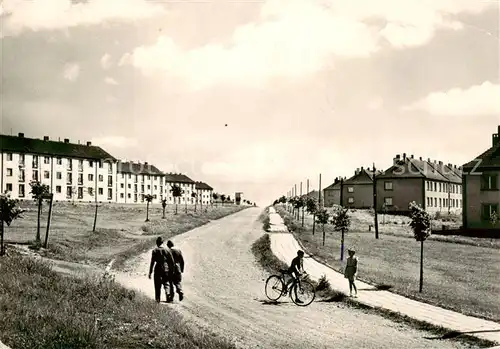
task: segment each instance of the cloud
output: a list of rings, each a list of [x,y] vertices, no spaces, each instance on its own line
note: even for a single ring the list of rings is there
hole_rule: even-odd
[[[27,30],[39,31],[42,30],[54,30],[61,29],[83,25],[96,25],[110,20],[119,21],[131,21],[150,17],[164,12],[164,8],[160,5],[143,0],[94,0],[86,2],[74,2],[70,0],[52,0],[48,1],[40,0],[4,0],[2,6],[2,31],[0,36],[9,35],[17,35]]]
[[[260,21],[236,27],[229,43],[214,43],[184,51],[169,37],[160,35],[154,44],[137,48],[120,59],[119,65],[129,64],[141,70],[145,75],[156,76],[158,72],[170,77],[174,76],[184,79],[189,87],[196,89],[207,87],[213,84],[228,82],[256,86],[261,86],[268,79],[275,77],[302,77],[320,71],[334,58],[366,57],[379,51],[384,43],[400,48],[423,45],[432,39],[437,29],[460,29],[461,25],[451,16],[465,12],[481,12],[491,3],[483,2],[436,0],[382,0],[324,1],[323,3],[303,0],[267,0],[261,8]]]
[[[137,140],[130,138],[119,136],[108,136],[104,137],[94,138],[91,140],[94,145],[97,145],[102,147],[125,148],[132,148],[137,146]]]
[[[106,77],[104,80],[105,83],[111,85],[118,85],[118,83],[114,78],[110,77]]]
[[[80,65],[76,63],[67,63],[64,68],[63,75],[66,80],[72,81],[72,82],[77,80],[80,74]]]
[[[111,55],[107,53],[103,55],[100,61],[101,67],[106,70],[107,68],[108,70],[111,66]]]
[[[423,110],[435,115],[450,116],[496,115],[500,113],[500,84],[495,84],[487,81],[479,85],[472,86],[467,89],[454,88],[443,92],[434,92],[420,100],[402,108],[404,111]]]

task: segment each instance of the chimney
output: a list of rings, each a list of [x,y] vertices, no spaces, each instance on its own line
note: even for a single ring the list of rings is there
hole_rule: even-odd
[[[428,157],[427,162],[431,163],[430,157],[429,159]]]
[[[89,141],[87,141],[86,145],[89,146],[91,146],[93,144]]]
[[[43,140],[46,141],[50,140],[49,139],[49,137],[48,136],[44,136]]]
[[[69,143],[69,139],[65,138],[64,141],[64,143]]]
[[[499,144],[499,137],[500,133],[496,133],[498,134],[493,134],[492,137],[492,145],[493,147]]]
[[[422,157],[419,157],[419,160],[422,161],[423,160]]]
[[[440,164],[438,165],[443,165],[443,162],[441,161],[437,162]]]
[[[398,153],[393,160],[393,165],[397,165],[397,163],[400,159],[400,155]]]
[[[403,153],[403,160],[406,160],[406,153]]]
[[[413,154],[409,157],[412,159],[414,159],[414,155]]]
[[[18,133],[18,137],[20,138],[24,138],[24,133]]]
[[[144,165],[148,165],[148,162],[145,162]]]

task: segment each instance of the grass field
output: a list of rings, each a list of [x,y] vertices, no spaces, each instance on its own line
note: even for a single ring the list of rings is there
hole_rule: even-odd
[[[184,206],[179,205],[178,214],[174,214],[175,206],[168,206],[166,212],[166,218],[162,220],[162,209],[160,205],[152,205],[149,210],[149,222],[145,222],[146,216],[146,205],[136,205],[102,204],[98,209],[96,231],[92,232],[95,208],[92,204],[77,204],[65,203],[58,202],[53,205],[49,236],[49,244],[48,249],[41,249],[40,254],[50,258],[90,264],[104,265],[115,259],[114,268],[120,268],[127,259],[152,247],[157,236],[162,236],[166,238],[185,232],[219,218],[238,211],[247,207],[231,205],[197,208],[197,213],[190,205],[186,214]],[[32,202],[23,202],[21,207],[27,210],[20,219],[16,220],[5,231],[5,240],[10,243],[32,243],[36,238],[37,208]],[[48,205],[44,205],[41,221],[42,225],[41,234],[43,243],[48,212]]]
[[[399,228],[388,231],[381,230],[380,238],[375,240],[373,229],[370,233],[357,222],[359,216],[351,211],[352,229],[345,235],[345,247],[355,247],[360,262],[359,278],[370,283],[391,286],[391,291],[415,299],[463,313],[500,322],[500,284],[496,281],[500,271],[500,255],[498,241],[491,242],[489,238],[483,244],[472,238],[460,237],[458,243],[454,243],[450,236],[447,241],[430,239],[424,243],[424,288],[422,293],[418,292],[419,282],[420,245],[414,240],[411,232],[406,225],[398,224]],[[338,270],[342,270],[342,263],[340,259],[340,232],[334,232],[331,226],[326,226],[326,244],[322,246],[322,234],[320,228],[316,226],[316,234],[312,236],[312,219],[306,219],[304,228],[281,207],[275,207],[287,225],[308,251]]]
[[[22,256],[12,251],[9,256],[0,258],[0,311],[1,315],[0,328],[0,339],[7,345],[13,348],[49,349],[58,348],[84,349],[169,348],[196,348],[219,349],[234,348],[231,344],[217,337],[193,328],[172,310],[120,286],[112,280],[94,277],[81,279],[63,276],[53,271],[46,263]]]

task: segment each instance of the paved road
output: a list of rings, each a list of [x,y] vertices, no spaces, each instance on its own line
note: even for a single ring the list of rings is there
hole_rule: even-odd
[[[185,301],[167,305],[179,311],[189,320],[206,327],[233,340],[242,348],[388,348],[393,347],[410,349],[437,348],[467,348],[455,342],[434,340],[423,338],[431,335],[359,310],[346,308],[344,304],[316,302],[305,308],[295,306],[288,298],[278,305],[265,304],[264,281],[268,275],[258,266],[250,249],[251,244],[263,234],[262,223],[255,221],[262,210],[258,208],[250,208],[175,237],[173,242],[182,250],[186,260],[186,271],[184,275]],[[128,275],[117,275],[117,280],[144,292],[150,297],[154,297],[152,282],[146,277],[150,255],[147,253],[134,261],[133,268]]]

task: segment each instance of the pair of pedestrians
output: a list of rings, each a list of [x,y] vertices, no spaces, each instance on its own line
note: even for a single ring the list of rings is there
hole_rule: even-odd
[[[150,280],[154,270],[154,278],[155,298],[157,302],[160,302],[162,285],[165,288],[166,302],[172,302],[174,298],[174,286],[179,297],[179,301],[183,301],[183,293],[181,283],[184,270],[184,260],[180,250],[173,248],[174,244],[170,239],[167,243],[167,248],[163,247],[163,239],[159,236],[156,241],[157,248],[153,248],[148,276]]]

